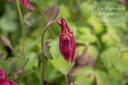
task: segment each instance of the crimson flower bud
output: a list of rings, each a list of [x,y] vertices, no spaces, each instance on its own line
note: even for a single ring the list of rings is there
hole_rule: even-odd
[[[61,31],[59,39],[59,45],[60,51],[63,57],[68,63],[72,63],[74,58],[76,43],[75,45],[75,41],[74,37],[73,32],[72,33],[65,20],[65,19],[62,18],[59,22],[58,20],[57,22],[61,27]]]

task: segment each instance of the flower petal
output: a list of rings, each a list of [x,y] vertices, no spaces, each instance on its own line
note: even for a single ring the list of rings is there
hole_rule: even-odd
[[[7,76],[5,72],[0,68],[0,85],[19,85],[21,84],[17,84],[7,79]]]
[[[0,79],[7,79],[6,73],[0,68]]]
[[[0,85],[11,85],[8,80],[4,79],[0,79]]]
[[[28,0],[21,0],[22,4],[27,8],[31,10],[34,10],[35,9],[32,3]]]

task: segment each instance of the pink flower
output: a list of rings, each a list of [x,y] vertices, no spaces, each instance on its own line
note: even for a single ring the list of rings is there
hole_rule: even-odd
[[[33,5],[30,1],[31,0],[21,0],[21,3],[27,8],[31,10],[34,10],[35,9]],[[9,0],[10,2],[14,2],[14,0]]]
[[[0,68],[0,85],[20,85],[18,84],[17,84],[7,79],[7,76],[5,72]]]
[[[72,63],[74,58],[76,43],[75,45],[75,41],[74,37],[73,32],[72,33],[65,20],[65,19],[62,18],[59,22],[58,20],[57,22],[61,27],[61,32],[59,40],[59,45],[60,51],[65,60],[69,63]]]

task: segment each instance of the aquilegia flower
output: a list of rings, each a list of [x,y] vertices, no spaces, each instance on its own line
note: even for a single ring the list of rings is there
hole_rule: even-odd
[[[62,18],[59,22],[58,20],[57,22],[61,27],[61,31],[59,39],[59,45],[60,51],[65,60],[69,63],[72,63],[74,58],[76,43],[75,45],[75,41],[74,37],[73,32],[72,33],[65,20],[65,19]]]
[[[35,9],[33,5],[30,1],[31,0],[21,0],[21,3],[27,8],[31,10],[34,10]],[[14,0],[9,0],[10,2],[14,2]]]
[[[20,85],[18,84],[17,84],[7,79],[7,76],[5,72],[0,68],[0,85]]]

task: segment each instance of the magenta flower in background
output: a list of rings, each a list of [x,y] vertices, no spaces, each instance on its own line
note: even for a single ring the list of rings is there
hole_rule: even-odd
[[[58,20],[57,22],[61,27],[61,31],[59,39],[59,45],[60,51],[65,60],[69,63],[72,63],[74,58],[76,43],[75,45],[75,41],[74,37],[73,32],[72,33],[65,20],[65,19],[62,18],[59,22]]]
[[[17,84],[7,79],[7,76],[5,72],[0,68],[0,85],[19,85],[21,84]]]
[[[30,1],[31,0],[21,0],[21,3],[27,8],[31,10],[34,10],[35,9],[33,5]],[[14,2],[14,0],[9,0],[10,2]]]

